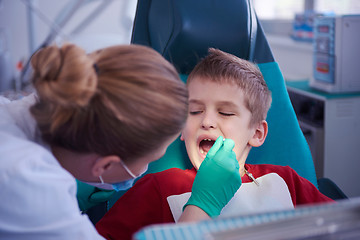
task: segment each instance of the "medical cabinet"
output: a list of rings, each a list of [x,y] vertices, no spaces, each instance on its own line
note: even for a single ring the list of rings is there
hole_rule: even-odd
[[[301,128],[310,147],[317,175],[317,178],[325,177],[330,179],[335,182],[348,197],[360,196],[360,188],[357,183],[359,174],[360,164],[360,147],[359,143],[360,127],[360,93],[352,94],[332,94],[321,92],[310,87],[308,81],[287,81],[287,89]]]
[[[360,81],[359,77],[360,73],[359,61],[360,55],[360,15],[344,15],[342,16],[323,16],[315,18],[314,23],[313,65],[313,77],[310,81],[310,85],[315,88],[328,92],[338,93],[343,92],[360,92]]]

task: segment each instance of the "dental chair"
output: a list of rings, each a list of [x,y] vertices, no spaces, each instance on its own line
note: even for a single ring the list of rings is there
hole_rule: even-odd
[[[260,147],[252,149],[246,163],[257,164],[265,163],[280,165],[287,165],[293,168],[298,174],[307,179],[320,189],[326,195],[335,199],[347,198],[340,189],[329,179],[317,179],[310,149],[300,128],[286,89],[285,82],[279,67],[274,58],[259,21],[253,8],[251,0],[196,0],[138,0],[131,41],[134,44],[146,45],[156,50],[174,65],[180,74],[181,78],[186,81],[188,75],[199,60],[207,54],[209,47],[217,48],[257,64],[261,71],[272,93],[273,101],[267,119],[269,126],[268,136],[264,144]],[[177,139],[168,149],[166,155],[158,161],[150,164],[148,173],[161,171],[172,167],[176,167],[184,169],[192,167],[187,155],[184,143]]]
[[[132,36],[132,43],[145,45],[151,47],[160,53],[176,67],[185,82],[187,76],[199,60],[206,55],[209,47],[216,48],[256,63],[259,67],[272,93],[273,102],[268,114],[269,133],[266,140],[262,147],[252,149],[246,163],[258,164],[265,163],[290,166],[300,175],[305,177],[317,187],[317,180],[310,150],[298,124],[296,116],[287,93],[284,80],[278,65],[275,61],[264,33],[253,9],[251,0],[196,0],[139,0],[137,8]],[[178,138],[169,148],[166,155],[159,161],[150,165],[149,172],[160,171],[171,167],[188,168],[190,165],[184,145]]]
[[[207,54],[209,47],[216,48],[256,63],[260,69],[272,93],[273,101],[267,117],[269,128],[268,136],[264,144],[260,147],[252,149],[246,163],[257,164],[265,163],[292,167],[297,173],[311,182],[318,187],[314,165],[309,147],[300,128],[286,89],[285,82],[279,67],[273,56],[260,23],[254,11],[251,0],[146,0],[138,0],[132,35],[131,43],[149,46],[159,52],[176,67],[183,81],[186,81],[188,75],[199,60]],[[169,147],[165,155],[159,160],[150,164],[147,173],[159,172],[174,167],[184,169],[192,167],[187,155],[184,143],[178,138]],[[112,206],[124,192],[118,192],[108,202],[108,207]],[[340,194],[330,195],[339,199],[346,196]],[[328,182],[321,181],[321,186],[328,185]],[[335,189],[327,186],[323,188],[329,190]]]

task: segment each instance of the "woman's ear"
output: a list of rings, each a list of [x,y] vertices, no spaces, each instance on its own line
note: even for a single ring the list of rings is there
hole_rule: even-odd
[[[115,155],[111,155],[109,156],[101,157],[97,159],[92,167],[92,172],[93,176],[97,177],[102,176],[105,171],[109,170],[113,167],[115,163],[119,163],[121,161],[119,157]]]
[[[183,132],[181,132],[180,139],[182,141],[184,141]]]
[[[264,142],[266,138],[268,131],[268,125],[266,121],[264,120],[262,120],[257,126],[255,129],[255,131],[253,137],[250,139],[249,144],[254,147],[258,147],[262,145]]]

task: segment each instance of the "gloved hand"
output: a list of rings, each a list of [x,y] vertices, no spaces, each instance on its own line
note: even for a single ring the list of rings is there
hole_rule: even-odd
[[[191,196],[185,205],[184,210],[187,205],[193,205],[197,206],[207,213],[211,217],[218,216],[225,205],[229,202],[241,185],[241,179],[239,171],[239,165],[235,154],[232,150],[235,144],[233,140],[226,138],[224,142],[222,137],[220,136],[214,144],[207,154],[198,171],[193,184]]]
[[[76,179],[77,185],[77,198],[80,210],[85,211],[103,202],[107,201],[112,197],[115,192],[114,190],[106,190],[98,188],[82,182]]]

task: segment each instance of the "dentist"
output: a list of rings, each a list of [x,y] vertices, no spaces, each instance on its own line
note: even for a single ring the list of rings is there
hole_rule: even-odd
[[[34,72],[32,81],[35,89],[35,93],[23,99],[0,105],[0,237],[6,239],[102,239],[86,215],[81,215],[76,197],[77,188],[75,179],[97,187],[116,191],[130,188],[134,180],[145,172],[149,163],[158,159],[164,154],[168,145],[177,138],[186,120],[188,108],[186,87],[179,78],[175,68],[155,51],[146,47],[134,45],[108,47],[88,55],[81,48],[71,44],[66,44],[60,47],[54,46],[47,47],[35,53],[31,60]]]

